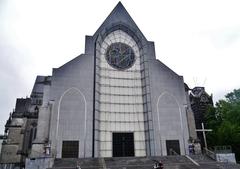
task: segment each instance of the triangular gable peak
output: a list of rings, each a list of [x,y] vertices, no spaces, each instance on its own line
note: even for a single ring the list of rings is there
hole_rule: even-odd
[[[130,35],[137,41],[139,41],[140,40],[143,46],[147,41],[147,40],[142,33],[136,24],[127,11],[120,1],[98,29],[93,36],[94,40],[95,39],[99,38],[99,35],[103,38],[108,34],[113,31],[120,29],[126,32]]]

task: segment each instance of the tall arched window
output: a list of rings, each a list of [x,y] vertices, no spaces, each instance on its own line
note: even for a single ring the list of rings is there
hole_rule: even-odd
[[[31,124],[29,138],[28,148],[31,149],[32,147],[32,143],[36,137],[37,131],[37,122],[36,124],[35,122]]]

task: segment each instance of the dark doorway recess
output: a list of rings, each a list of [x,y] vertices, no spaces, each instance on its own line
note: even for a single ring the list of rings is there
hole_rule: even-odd
[[[134,156],[134,137],[133,133],[113,133],[113,157],[121,157]]]
[[[167,154],[168,155],[178,155],[176,154],[180,155],[180,151],[179,140],[166,140]]]
[[[78,158],[79,146],[79,141],[63,141],[62,146],[62,158]]]

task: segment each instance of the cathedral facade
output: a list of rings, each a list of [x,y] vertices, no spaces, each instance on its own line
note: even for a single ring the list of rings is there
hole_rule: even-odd
[[[156,59],[154,43],[147,40],[120,2],[110,14],[98,29],[93,36],[86,36],[84,53],[58,68],[54,68],[51,76],[38,76],[31,95],[31,99],[38,103],[37,110],[37,130],[31,147],[31,151],[29,157],[34,158],[50,156],[58,158],[112,157],[131,156],[155,156],[170,155],[174,153],[183,155],[188,153],[188,142],[190,135],[189,128],[194,125],[188,119],[188,95],[185,88],[183,77],[177,74],[161,62]]]

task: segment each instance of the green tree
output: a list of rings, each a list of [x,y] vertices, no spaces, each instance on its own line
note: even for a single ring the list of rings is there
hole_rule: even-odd
[[[229,93],[224,97],[226,97],[228,102],[233,103],[239,103],[240,101],[240,89],[236,89],[238,90],[234,89],[234,91]]]
[[[213,132],[208,133],[208,143],[210,146],[223,145],[231,145],[234,153],[236,154],[236,157],[239,162],[240,158],[240,89],[238,89],[231,92],[226,95],[224,100],[220,100],[217,102],[215,107],[210,106],[208,109],[207,113],[205,115],[205,120],[207,127],[213,129]]]

